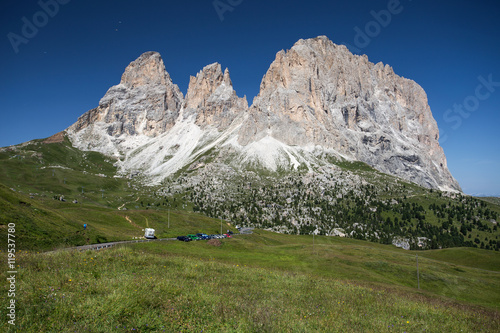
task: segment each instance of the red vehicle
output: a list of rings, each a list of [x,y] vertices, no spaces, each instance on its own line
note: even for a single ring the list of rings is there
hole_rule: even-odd
[[[229,234],[224,234],[224,236],[228,238],[232,238],[233,237]]]

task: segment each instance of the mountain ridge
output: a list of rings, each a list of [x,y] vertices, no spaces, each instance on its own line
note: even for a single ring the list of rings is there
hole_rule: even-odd
[[[424,90],[413,81],[396,75],[390,66],[370,63],[367,57],[354,55],[344,46],[334,44],[327,37],[321,36],[313,39],[299,40],[289,51],[280,50],[261,82],[260,92],[249,107],[246,97],[238,97],[233,88],[228,69],[223,72],[219,63],[206,66],[195,76],[191,77],[188,91],[184,97],[170,77],[158,52],[146,52],[128,66],[119,84],[110,88],[97,107],[82,115],[77,122],[66,130],[71,142],[80,149],[97,151],[119,158],[120,173],[127,174],[139,171],[148,176],[151,183],[157,183],[195,160],[197,155],[216,147],[225,154],[235,154],[235,160],[244,163],[257,164],[274,171],[280,168],[295,170],[302,166],[310,170],[324,164],[320,157],[325,151],[341,159],[362,161],[383,172],[400,177],[426,187],[452,191],[461,191],[460,187],[447,168],[444,153],[438,142],[439,133]],[[231,163],[236,169],[239,163]]]

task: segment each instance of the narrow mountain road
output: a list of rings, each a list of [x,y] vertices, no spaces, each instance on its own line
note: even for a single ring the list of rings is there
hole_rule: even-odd
[[[119,245],[123,245],[137,243],[149,242],[168,241],[177,241],[177,238],[163,238],[161,239],[146,239],[126,241],[121,241],[105,243],[86,245],[74,247],[65,248],[57,250],[45,252],[43,253],[48,253],[66,250],[77,250],[81,251],[92,250],[97,250],[109,248]],[[254,228],[241,228],[239,233],[232,235],[234,236],[246,234],[252,234]]]
[[[144,239],[140,240],[122,241],[113,242],[96,244],[86,245],[74,247],[65,248],[52,251],[44,252],[45,253],[49,253],[67,250],[77,250],[81,251],[92,250],[98,250],[108,248],[110,248],[117,245],[123,245],[128,244],[148,242],[163,241],[171,241],[178,240],[175,238],[166,238],[162,239]]]

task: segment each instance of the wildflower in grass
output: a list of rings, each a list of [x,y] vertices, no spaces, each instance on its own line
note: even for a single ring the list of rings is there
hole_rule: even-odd
[[[71,280],[73,279],[69,279],[69,282],[73,281]]]

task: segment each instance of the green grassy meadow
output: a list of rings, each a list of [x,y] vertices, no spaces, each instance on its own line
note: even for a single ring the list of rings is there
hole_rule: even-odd
[[[318,237],[307,236],[282,235],[257,230],[251,235],[238,235],[215,247],[204,241],[194,242],[162,241],[129,245],[98,251],[62,251],[38,254],[27,250],[18,254],[17,332],[30,332],[333,332],[497,332],[500,328],[500,254],[491,251],[468,248],[463,262],[451,253],[462,253],[465,249],[448,249],[444,251],[419,251],[420,289],[417,289],[415,252],[401,250],[390,246],[349,239]],[[3,322],[2,331],[13,332],[7,323]],[[2,303],[6,302],[6,291],[2,290]],[[1,307],[0,316],[5,317],[6,309]]]

